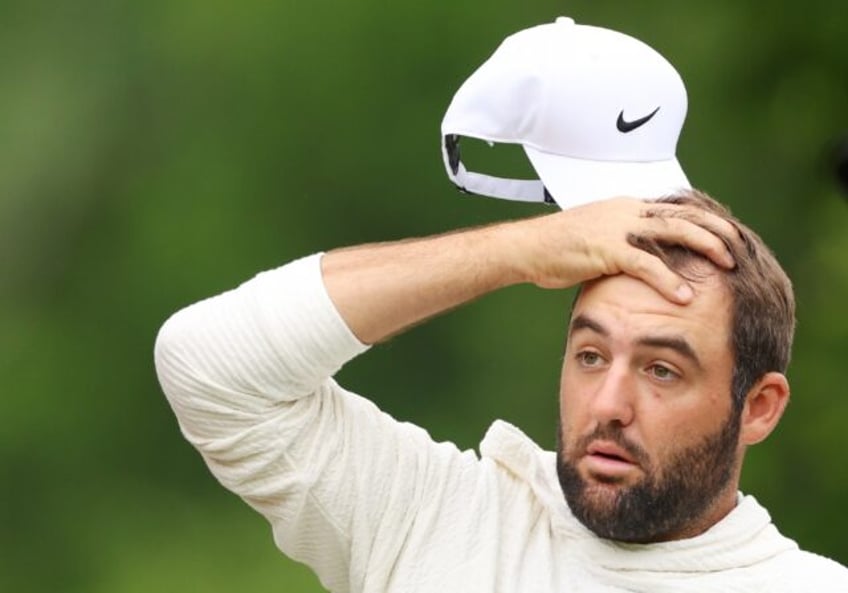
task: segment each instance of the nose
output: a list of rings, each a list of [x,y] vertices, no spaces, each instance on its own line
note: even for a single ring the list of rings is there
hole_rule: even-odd
[[[609,424],[614,422],[627,427],[634,419],[634,402],[636,386],[634,378],[625,365],[617,365],[613,364],[596,385],[596,389],[591,401],[591,409],[595,420],[601,425]]]

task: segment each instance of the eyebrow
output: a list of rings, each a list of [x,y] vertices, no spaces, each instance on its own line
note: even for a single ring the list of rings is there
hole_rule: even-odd
[[[702,368],[700,360],[692,347],[684,338],[677,336],[647,336],[637,340],[637,344],[650,347],[670,349],[687,358],[695,364],[699,369]]]
[[[636,342],[638,345],[657,348],[669,349],[692,361],[698,368],[702,368],[702,364],[695,351],[688,341],[684,338],[680,336],[665,336],[659,335],[653,336],[649,335],[638,338]],[[569,331],[569,337],[579,330],[588,330],[605,337],[611,336],[609,330],[596,320],[584,314],[579,314],[571,320]]]
[[[571,320],[569,331],[569,336],[580,330],[587,329],[605,337],[609,337],[609,331],[601,324],[597,321],[583,314],[579,314]]]

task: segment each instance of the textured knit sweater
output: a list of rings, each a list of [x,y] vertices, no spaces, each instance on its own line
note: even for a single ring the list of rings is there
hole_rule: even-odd
[[[198,449],[216,478],[269,520],[279,550],[314,569],[325,588],[335,592],[459,593],[682,592],[848,592],[848,570],[832,561],[804,551],[777,531],[766,511],[752,497],[740,495],[736,509],[706,532],[691,539],[646,545],[624,544],[598,538],[572,517],[556,477],[555,453],[543,450],[517,429],[501,420],[492,424],[480,446],[480,455],[432,440],[424,429],[394,419],[365,399],[342,388],[332,378],[342,365],[367,349],[349,330],[325,291],[318,254],[259,275],[236,289],[189,306],[171,317],[160,330],[155,351],[158,377],[186,438]]]

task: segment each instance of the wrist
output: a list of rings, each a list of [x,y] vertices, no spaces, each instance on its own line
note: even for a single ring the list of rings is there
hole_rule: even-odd
[[[486,259],[485,264],[492,272],[492,276],[495,284],[492,288],[501,288],[513,285],[534,282],[536,273],[534,267],[535,258],[531,253],[533,249],[532,232],[528,227],[527,221],[513,221],[500,223],[480,230],[484,235],[484,244],[483,255]]]

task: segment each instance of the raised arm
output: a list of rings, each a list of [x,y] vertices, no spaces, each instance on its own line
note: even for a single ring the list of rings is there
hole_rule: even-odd
[[[451,233],[428,238],[362,246],[329,252],[322,260],[322,272],[329,295],[353,333],[366,344],[378,342],[424,320],[497,289],[517,283],[532,283],[544,288],[565,288],[602,275],[626,273],[643,279],[671,300],[685,304],[691,297],[691,290],[685,282],[655,257],[633,246],[635,236],[685,245],[710,257],[719,265],[732,267],[733,262],[721,239],[707,228],[733,238],[737,232],[728,223],[700,209],[668,204],[658,204],[627,198],[617,198],[539,217]]]

